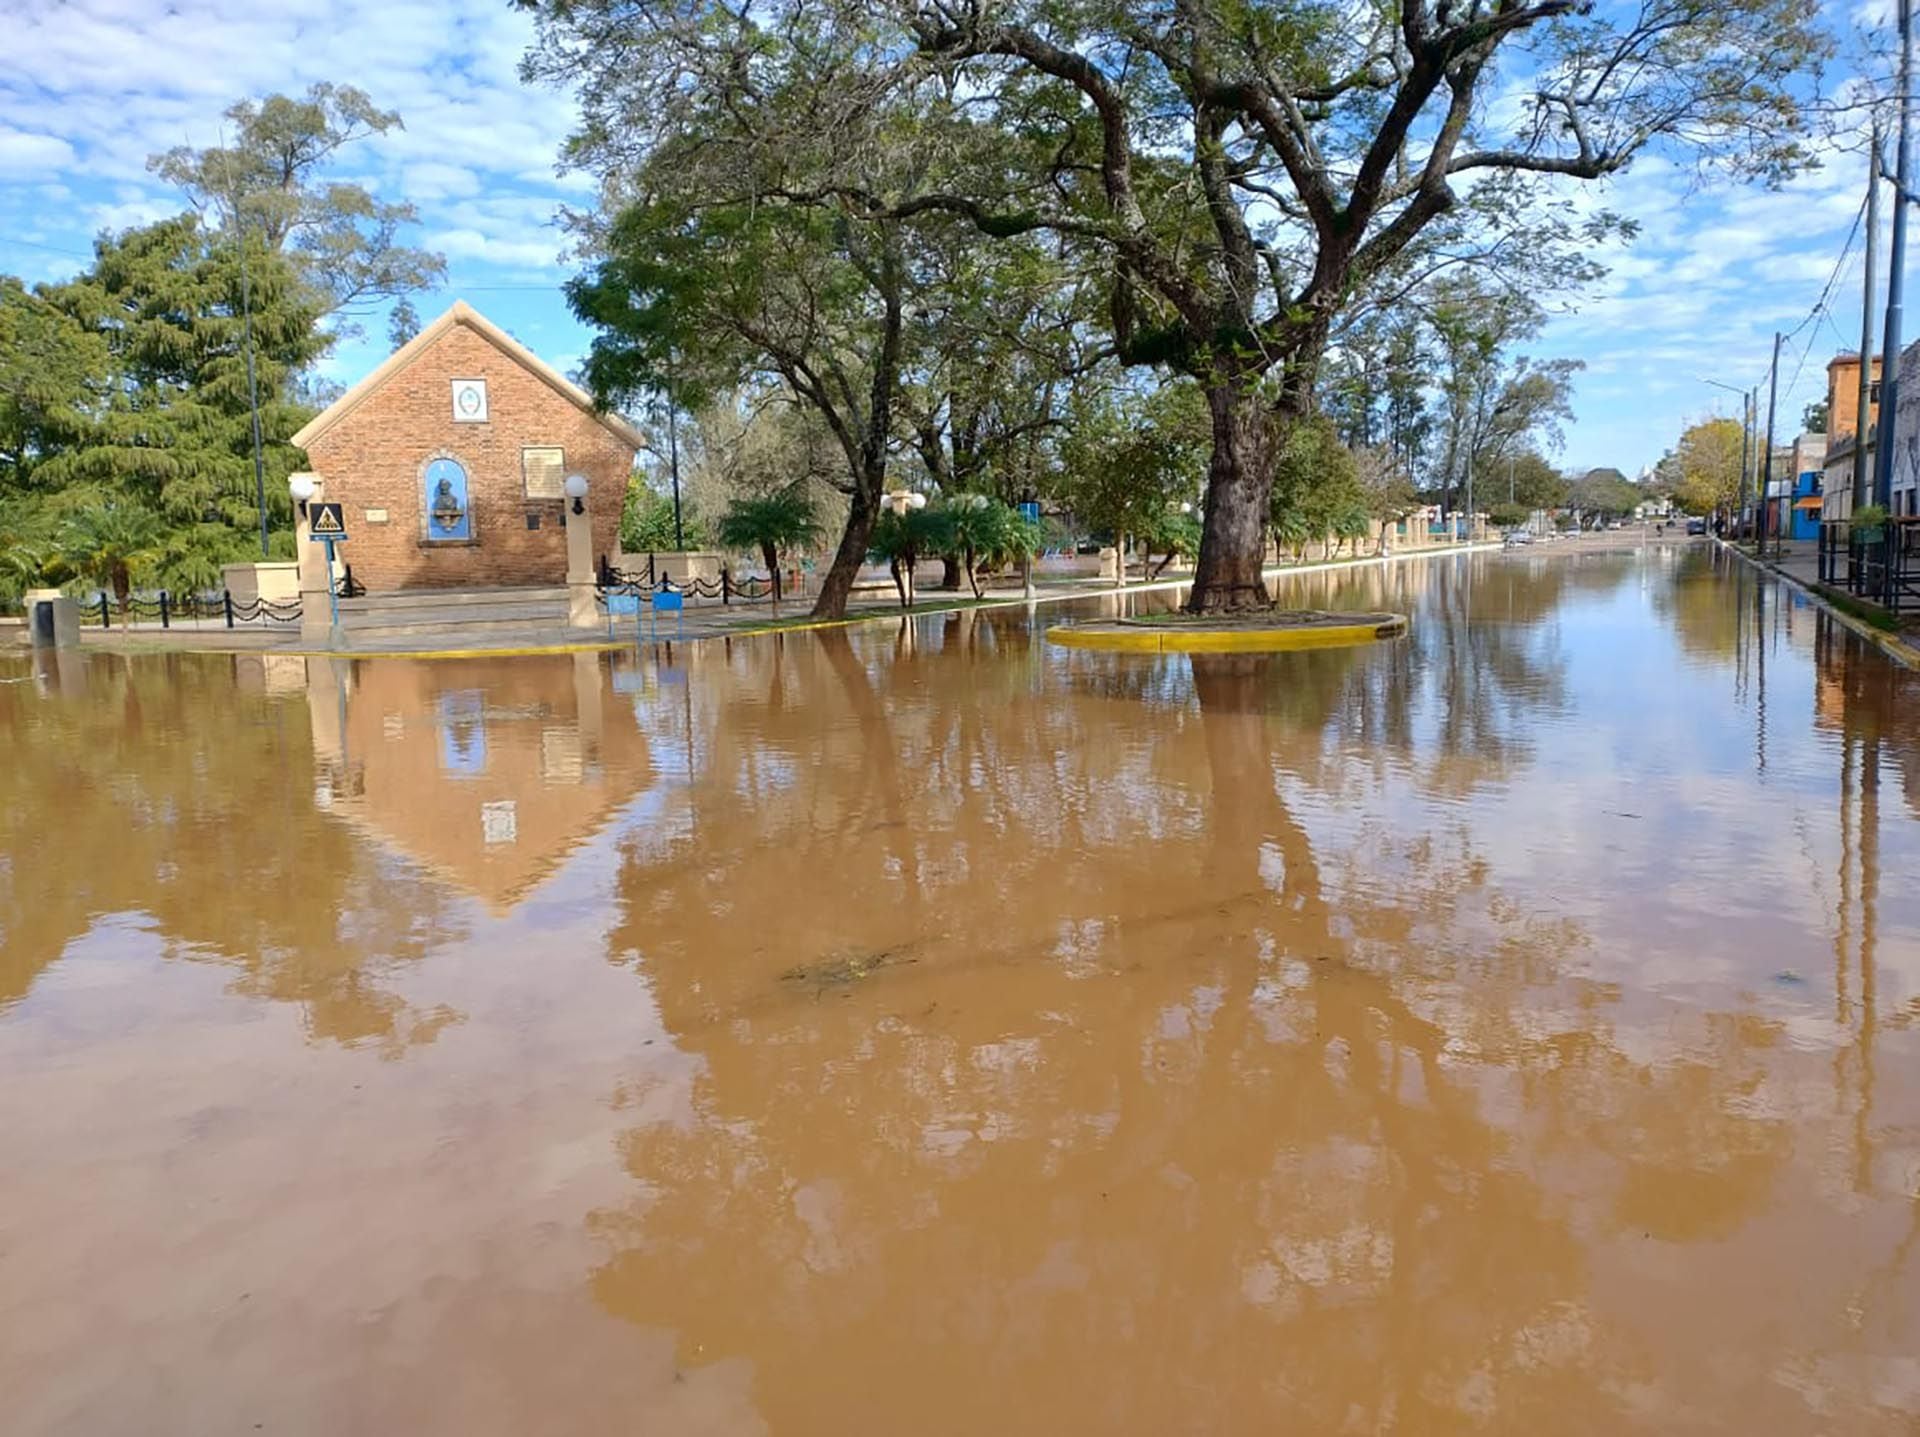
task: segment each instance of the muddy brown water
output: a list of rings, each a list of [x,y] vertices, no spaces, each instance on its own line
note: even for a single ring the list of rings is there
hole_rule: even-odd
[[[9,1433],[1913,1433],[1920,1409],[1920,684],[1783,591],[1699,550],[1435,560],[1295,583],[1289,603],[1411,613],[1409,638],[1364,649],[1245,659],[1088,653],[1044,646],[1050,607],[607,656],[440,663],[186,656],[1,664],[0,907],[0,1428]]]

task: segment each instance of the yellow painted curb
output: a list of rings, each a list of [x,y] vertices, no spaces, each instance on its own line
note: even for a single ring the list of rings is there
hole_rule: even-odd
[[[1872,644],[1896,662],[1910,669],[1920,670],[1920,651],[1893,634],[1868,623],[1843,610],[1818,590],[1772,564],[1757,559],[1735,544],[1718,538],[1718,544],[1747,563],[1799,591],[1828,614],[1839,625]]]
[[[1108,651],[1166,653],[1271,653],[1354,646],[1398,636],[1408,629],[1407,619],[1396,615],[1387,622],[1374,624],[1328,625],[1259,631],[1181,631],[1145,628],[1056,626],[1046,630],[1047,641],[1065,647]]]

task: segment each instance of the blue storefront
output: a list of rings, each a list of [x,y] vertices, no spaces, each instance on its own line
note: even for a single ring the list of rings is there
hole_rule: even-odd
[[[1787,536],[1795,540],[1817,540],[1819,536],[1822,502],[1822,471],[1808,470],[1796,475],[1793,486],[1791,505],[1791,525]]]

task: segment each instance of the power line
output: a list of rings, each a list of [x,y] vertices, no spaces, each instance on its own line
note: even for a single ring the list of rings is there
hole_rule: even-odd
[[[1828,304],[1859,236],[1866,207],[1866,200],[1863,196],[1846,241],[1825,284],[1810,310],[1794,328],[1783,336],[1783,342],[1791,343],[1797,336],[1818,318],[1827,312]],[[1810,339],[1800,350],[1800,360],[1786,391],[1793,394],[1813,345]]]

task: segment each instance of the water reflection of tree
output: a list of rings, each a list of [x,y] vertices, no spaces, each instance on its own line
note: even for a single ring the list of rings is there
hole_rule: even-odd
[[[299,1005],[314,1037],[391,1049],[429,1040],[454,1014],[412,1010],[384,981],[448,936],[450,926],[434,889],[381,857],[314,807],[312,746],[304,697],[243,691],[231,657],[175,655],[149,658],[90,657],[83,692],[40,698],[23,686],[0,688],[0,854],[0,1005],[19,998],[75,942],[111,914],[149,917],[170,957],[217,962],[235,970],[237,991]]]
[[[1651,593],[1653,608],[1671,623],[1681,648],[1695,658],[1726,663],[1733,661],[1750,620],[1745,590],[1750,580],[1744,566],[1737,573],[1732,566],[1740,562],[1716,549],[1709,551],[1691,549],[1673,565],[1670,580],[1653,586]]]
[[[842,815],[905,825],[840,833],[784,811],[742,816],[722,801],[738,774],[725,763],[699,781],[704,843],[698,861],[624,872],[615,956],[638,951],[671,1031],[703,1061],[687,1118],[634,1127],[623,1148],[639,1192],[592,1224],[610,1251],[594,1289],[611,1311],[679,1331],[684,1362],[750,1357],[762,1412],[776,1430],[983,1430],[1018,1412],[1020,1429],[1227,1430],[1291,1416],[1311,1430],[1452,1424],[1496,1408],[1513,1425],[1557,1426],[1573,1399],[1592,1426],[1625,1425],[1637,1349],[1593,1315],[1586,1227],[1639,1217],[1629,1134],[1593,1120],[1582,1160],[1613,1175],[1586,1195],[1557,1188],[1518,1151],[1523,1126],[1494,1094],[1517,1073],[1576,1125],[1612,1100],[1632,1107],[1641,1145],[1743,1164],[1725,1196],[1762,1205],[1779,1151],[1741,1104],[1755,1034],[1735,1023],[1710,1030],[1697,1069],[1629,1059],[1600,1019],[1609,997],[1563,971],[1579,933],[1512,917],[1462,939],[1425,920],[1486,874],[1471,858],[1389,838],[1384,888],[1375,851],[1318,852],[1279,782],[1319,737],[1274,720],[1278,660],[1200,659],[1190,671],[1198,715],[970,674],[957,665],[875,668],[843,637],[794,666],[816,705],[812,783],[844,793]],[[766,713],[768,743],[793,743],[784,721]]]

